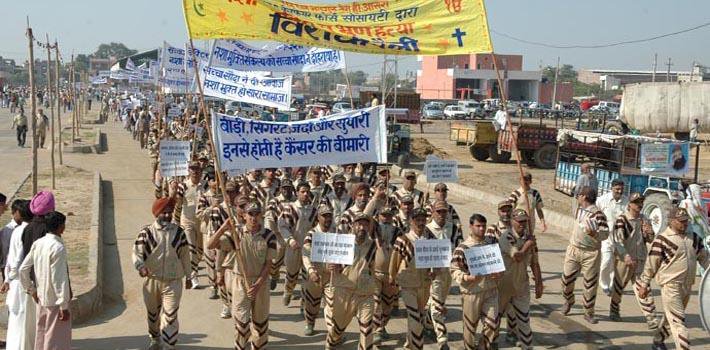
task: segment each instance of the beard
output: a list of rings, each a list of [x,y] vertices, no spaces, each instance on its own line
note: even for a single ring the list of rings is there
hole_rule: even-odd
[[[365,200],[361,200],[359,199],[355,201],[355,204],[358,208],[363,209],[366,207],[367,203],[367,201]]]

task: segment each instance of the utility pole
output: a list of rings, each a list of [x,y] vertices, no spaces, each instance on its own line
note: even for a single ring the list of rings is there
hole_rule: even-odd
[[[32,195],[37,194],[37,173],[38,169],[37,162],[37,147],[38,145],[36,125],[36,91],[34,71],[33,35],[32,30],[29,25],[29,20],[27,17],[27,34],[29,45],[29,69],[31,108],[31,116],[30,116],[32,132]]]
[[[396,90],[397,64],[397,59],[389,59],[386,54],[383,59],[382,78],[382,98],[381,103],[387,107],[387,97],[392,90],[395,94],[393,104],[388,107],[392,107],[396,107]],[[388,83],[387,78],[390,74],[395,76],[395,87],[390,87]]]
[[[77,114],[76,109],[77,111],[75,92],[75,80],[74,61],[74,57],[73,52],[71,58],[70,79],[69,81],[70,85],[71,99],[72,111],[72,143],[76,143],[76,124]]]
[[[672,65],[673,65],[670,57],[668,58],[667,69],[666,78],[666,82],[670,82],[670,70]]]
[[[58,142],[59,146],[58,150],[59,156],[59,164],[63,166],[63,162],[62,147],[63,149],[62,141],[62,137],[61,110],[61,102],[59,98],[60,88],[60,74],[59,51],[58,44],[55,39],[55,54],[56,58],[55,63],[55,81],[56,85],[57,107],[57,111],[58,135],[59,137]]]
[[[398,86],[398,61],[397,56],[395,56],[394,61],[394,72],[395,76],[394,89],[393,108],[397,108],[397,104]]]
[[[560,57],[558,56],[553,85],[553,91],[552,95],[551,108],[554,109],[556,104],[556,100],[557,86],[559,72],[560,66]]]
[[[46,40],[47,58],[48,56],[47,65],[47,86],[49,101],[49,108],[51,116],[50,123],[50,149],[51,169],[52,189],[55,190],[56,188],[55,171],[55,157],[54,152],[55,148],[54,131],[54,99],[52,82],[51,67],[51,46],[49,40],[48,33],[46,36],[47,42]]]
[[[657,63],[657,59],[658,57],[657,53],[654,54],[653,67],[652,78],[652,82],[655,82],[656,80]]]

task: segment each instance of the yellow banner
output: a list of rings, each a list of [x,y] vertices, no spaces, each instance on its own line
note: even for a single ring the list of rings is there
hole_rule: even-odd
[[[197,39],[243,39],[270,40],[307,46],[325,47],[364,53],[404,55],[436,55],[482,53],[493,52],[489,34],[485,7],[482,0],[390,0],[327,4],[309,4],[272,0],[183,0],[183,8],[190,38]]]

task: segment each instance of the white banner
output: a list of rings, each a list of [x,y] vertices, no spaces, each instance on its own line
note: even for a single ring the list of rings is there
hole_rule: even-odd
[[[447,268],[450,266],[451,258],[451,242],[447,239],[419,239],[414,241],[415,254],[415,266],[417,269],[436,268]]]
[[[283,44],[273,47],[266,46],[260,49],[249,45],[244,42],[235,40],[216,40],[212,50],[211,66],[235,69],[242,71],[302,72],[314,72],[344,69],[345,63],[344,53],[338,50]]]
[[[178,141],[160,140],[160,171],[162,176],[184,176],[188,175],[188,165],[190,158],[190,141]]]
[[[455,160],[444,160],[432,155],[426,156],[425,171],[427,179],[427,183],[437,183],[444,182],[453,183],[458,181],[458,162]]]
[[[641,145],[640,169],[643,174],[650,174],[660,176],[670,176],[683,177],[689,170],[690,160],[689,143],[646,143]]]
[[[193,52],[194,50],[194,55],[197,60],[201,63],[207,64],[209,57],[209,50],[202,50],[196,47],[192,51],[190,48],[190,44],[186,42],[185,47],[185,55],[184,60],[185,64],[185,68],[187,75],[191,77],[194,76],[194,72],[195,60],[193,60]],[[199,67],[202,65],[198,65],[198,69]]]
[[[497,244],[488,244],[484,245],[474,246],[464,250],[465,255],[470,275],[475,276],[482,276],[505,271],[505,267],[499,245]]]
[[[189,86],[189,81],[186,75],[185,65],[184,60],[185,50],[177,47],[172,46],[166,42],[163,43],[162,56],[160,61],[161,67],[161,74],[159,81],[170,93],[182,93],[186,92]]]
[[[313,166],[327,164],[340,164],[366,162],[387,163],[386,130],[384,112],[382,105],[329,116],[324,118],[285,123],[259,121],[221,114],[214,113],[212,119],[216,147],[223,170],[256,168]]]
[[[226,68],[205,67],[202,71],[203,90],[205,95],[230,100],[243,102],[277,108],[281,110],[289,110],[291,99],[291,76],[276,78],[263,77],[263,76],[249,72],[243,72],[232,69]]]
[[[355,235],[351,234],[321,233],[315,233],[312,238],[311,260],[314,262],[347,265],[352,265],[354,260]]]
[[[106,84],[108,83],[108,78],[106,77],[100,77],[96,76],[98,77],[92,77],[91,80],[91,84],[95,85]]]

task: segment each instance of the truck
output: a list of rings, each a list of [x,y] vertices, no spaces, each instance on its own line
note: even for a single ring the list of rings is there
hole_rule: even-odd
[[[558,133],[558,158],[554,180],[554,189],[560,192],[572,196],[578,178],[581,172],[581,164],[591,164],[598,183],[597,194],[600,196],[610,191],[612,181],[619,178],[624,181],[626,195],[635,192],[643,194],[646,198],[642,212],[649,220],[655,233],[662,232],[668,225],[668,219],[672,206],[679,203],[683,198],[684,182],[697,182],[698,174],[698,164],[699,144],[669,139],[647,137],[635,135],[613,135],[596,132],[587,132],[561,128]],[[696,161],[693,167],[689,154],[695,150]],[[670,165],[664,168],[663,164]]]
[[[548,126],[542,122],[542,117],[539,123],[513,123],[512,127],[507,127],[499,132],[497,142],[499,152],[503,152],[512,153],[514,148],[513,139],[517,142],[517,147],[520,152],[522,159],[530,166],[534,166],[543,169],[554,169],[557,158],[557,128]]]
[[[614,134],[626,134],[636,129],[640,134],[649,133],[673,133],[676,139],[687,140],[691,123],[694,119],[698,119],[701,129],[710,127],[710,82],[661,82],[630,84],[625,86],[622,98],[618,120],[607,122],[607,130]]]
[[[451,122],[450,127],[450,140],[455,142],[458,145],[463,145],[467,147],[472,157],[479,161],[485,161],[490,158],[493,162],[500,163],[504,163],[509,161],[511,157],[511,152],[499,152],[497,145],[498,135],[491,120],[469,122],[461,121]]]

